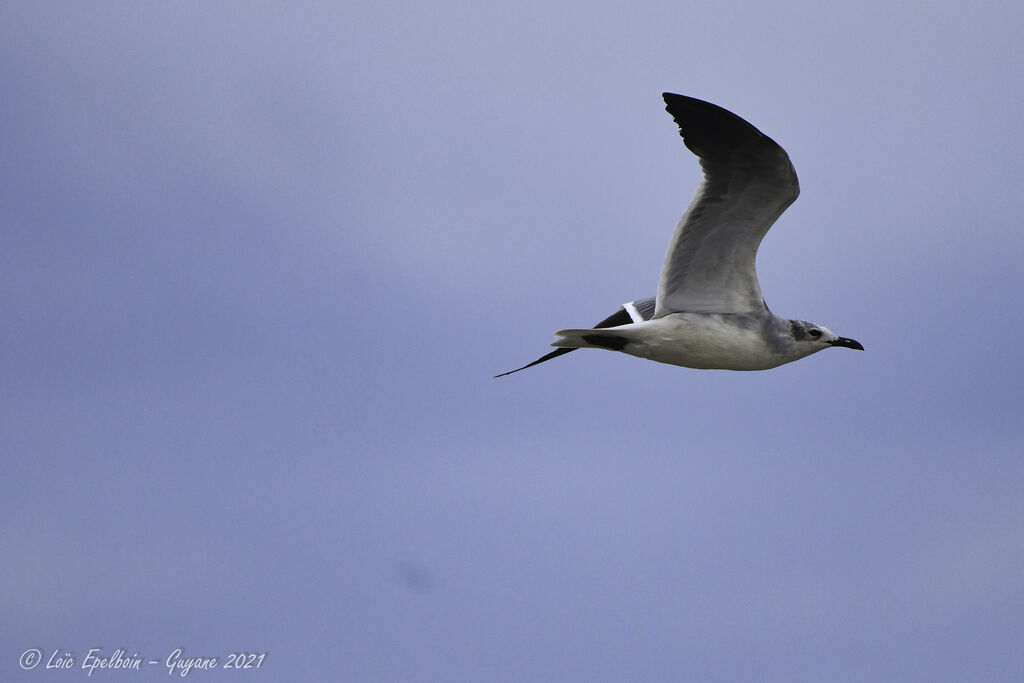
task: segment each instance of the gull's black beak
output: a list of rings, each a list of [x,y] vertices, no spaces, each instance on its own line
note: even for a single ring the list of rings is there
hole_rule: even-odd
[[[857,341],[851,338],[840,337],[828,343],[832,346],[844,347],[857,350],[864,350],[864,347]]]

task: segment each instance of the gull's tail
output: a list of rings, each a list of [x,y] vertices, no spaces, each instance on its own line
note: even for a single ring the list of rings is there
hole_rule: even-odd
[[[602,329],[625,325],[631,322],[635,323],[652,319],[655,307],[655,298],[651,297],[626,303],[619,307],[617,311],[597,324],[590,330],[571,330],[557,334],[580,333],[573,338],[579,343],[569,344],[568,339],[556,341],[553,345],[561,347],[522,367],[494,376],[501,377],[509,375],[570,352],[577,348],[610,348],[608,337],[613,335],[600,334]],[[605,345],[588,342],[583,338],[583,334],[590,335],[597,335],[605,338]]]

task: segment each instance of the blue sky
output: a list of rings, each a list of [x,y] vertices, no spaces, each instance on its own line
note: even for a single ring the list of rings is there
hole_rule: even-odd
[[[1021,360],[1024,247],[1020,121],[1024,120],[1020,4],[850,3],[404,3],[10,3],[0,7],[1,349],[0,672],[12,682],[75,676],[17,667],[22,651],[124,649],[162,660],[178,646],[194,657],[268,651],[260,680],[444,681],[1013,680],[1024,674],[1024,365]],[[764,240],[758,263],[761,286],[775,313],[815,321],[864,343],[867,352],[830,351],[765,373],[699,372],[588,350],[498,381],[490,377],[544,354],[555,330],[595,323],[624,301],[654,294],[668,239],[700,176],[659,97],[666,89],[710,100],[742,115],[787,149],[801,179],[802,195]],[[123,680],[127,672],[96,672],[95,680]]]

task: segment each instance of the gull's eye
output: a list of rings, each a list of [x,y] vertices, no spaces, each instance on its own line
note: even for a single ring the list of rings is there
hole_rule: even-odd
[[[822,334],[820,330],[816,329],[811,329],[807,332],[811,337],[816,339],[820,337],[821,335]]]

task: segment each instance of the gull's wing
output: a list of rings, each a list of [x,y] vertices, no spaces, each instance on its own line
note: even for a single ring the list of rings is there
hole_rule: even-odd
[[[650,320],[653,316],[656,298],[652,297],[623,304],[616,312],[595,325],[593,329],[603,329],[645,320]],[[577,349],[572,348],[558,348],[553,351],[530,363],[514,370],[499,374],[495,378],[512,374],[565,354]]]
[[[675,230],[660,277],[654,318],[679,311],[733,313],[766,309],[756,276],[755,261],[758,247],[769,228],[799,194],[798,180],[787,154],[780,146],[741,118],[718,106],[686,96],[664,93],[666,108],[678,125],[686,146],[699,157],[704,176],[703,182]]]

